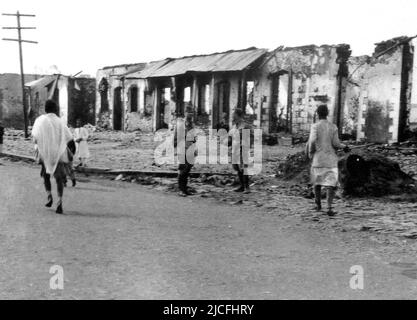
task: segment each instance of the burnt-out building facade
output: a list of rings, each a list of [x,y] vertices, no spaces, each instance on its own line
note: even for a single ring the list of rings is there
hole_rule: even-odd
[[[128,64],[104,67],[104,68],[98,70],[96,77],[96,106],[95,110],[96,116],[96,123],[99,127],[116,130],[124,130],[126,125],[126,98],[129,92],[121,76],[131,71],[137,71],[143,69],[146,64],[144,63],[138,63],[134,64]],[[131,100],[138,106],[142,100],[140,98],[138,92],[134,90],[137,94],[136,99]]]
[[[340,126],[342,118],[342,108],[344,104],[347,73],[347,60],[350,55],[349,45],[323,46],[307,46],[290,48],[280,47],[269,53],[262,65],[255,74],[254,105],[259,106],[257,126],[263,129],[264,133],[275,134],[302,134],[308,132],[312,123],[316,120],[315,113],[316,107],[321,104],[326,104],[329,108],[331,120]]]
[[[123,73],[117,68],[99,70],[97,77],[98,81],[97,111],[101,110],[103,103],[108,107],[110,118],[120,114],[116,106],[121,105],[123,124],[112,128],[118,130],[142,129],[139,121],[147,115],[151,116],[151,130],[168,128],[175,118],[183,115],[187,105],[191,105],[194,109],[197,126],[203,129],[218,128],[220,123],[226,123],[231,126],[231,112],[238,107],[244,111],[246,120],[256,127],[260,128],[267,134],[283,133],[292,134],[307,132],[315,119],[314,114],[317,104],[327,104],[336,123],[341,122],[345,96],[347,72],[347,60],[350,54],[349,45],[337,46],[311,46],[292,48],[279,48],[271,52],[264,49],[252,48],[212,54],[169,59],[138,65],[131,70]],[[121,92],[115,96],[120,97],[119,103],[115,104],[115,99],[100,100],[103,92]],[[99,122],[101,112],[97,112]]]
[[[0,119],[5,127],[12,127],[18,129],[24,129],[23,101],[23,96],[21,84],[21,78],[20,74],[9,73],[0,74]],[[29,74],[25,74],[26,81],[34,81],[43,77],[45,75]],[[33,123],[37,115],[36,110],[29,109],[28,112],[29,118],[29,122]]]
[[[28,104],[30,114],[33,114],[35,119],[39,115],[45,113],[44,106],[47,99],[51,99],[55,101],[59,108],[59,116],[70,126],[75,126],[78,119],[84,124],[95,124],[96,82],[94,78],[84,77],[75,77],[58,74],[45,76],[25,84]]]
[[[415,38],[401,37],[377,43],[373,56],[353,57],[348,44],[292,47],[279,47],[272,51],[254,48],[178,58],[170,58],[152,62],[103,68],[97,72],[97,91],[96,116],[98,125],[116,130],[141,130],[154,131],[170,127],[176,117],[182,117],[188,104],[193,107],[197,126],[203,129],[218,128],[220,123],[231,126],[231,113],[238,107],[243,110],[247,121],[268,135],[307,135],[316,118],[315,112],[318,105],[326,104],[330,110],[329,119],[337,125],[341,135],[371,142],[389,143],[404,141],[412,130],[417,130],[417,83]]]
[[[408,37],[400,37],[377,43],[373,55],[351,59],[349,71],[346,112],[350,110],[357,110],[356,129],[357,139],[380,143],[394,143],[406,140],[412,130],[417,129],[417,86],[415,50],[415,39]]]
[[[191,56],[173,59],[167,59],[148,63],[145,67],[137,66],[129,71],[114,76],[117,70],[113,70],[113,78],[108,83],[108,91],[114,92],[119,87],[121,91],[121,102],[124,122],[122,126],[112,127],[116,130],[130,130],[141,129],[141,119],[151,117],[151,129],[154,131],[165,128],[169,128],[175,118],[183,116],[188,105],[193,106],[197,126],[203,129],[216,128],[222,121],[230,124],[231,120],[230,115],[233,109],[239,106],[245,106],[249,118],[256,117],[255,111],[251,107],[254,85],[248,87],[248,82],[254,82],[253,73],[263,60],[267,52],[265,49],[250,48],[243,50],[237,50],[205,55]],[[109,103],[109,113],[111,118],[118,113],[114,107]],[[97,78],[102,78],[103,73],[100,69]],[[98,101],[97,110],[101,107],[102,101]]]

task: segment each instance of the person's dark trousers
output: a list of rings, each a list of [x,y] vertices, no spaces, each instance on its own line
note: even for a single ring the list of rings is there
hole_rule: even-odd
[[[327,202],[327,209],[329,213],[333,213],[333,200],[335,196],[335,194],[336,188],[334,187],[325,186]],[[317,210],[320,211],[322,207],[321,202],[321,194],[322,186],[320,185],[315,185],[314,187],[314,191],[316,207]]]
[[[41,175],[44,181],[45,190],[46,190],[48,198],[48,201],[46,205],[47,207],[51,207],[53,202],[52,191],[51,179],[51,175],[46,173],[46,171],[45,167],[43,163],[41,163],[42,168],[41,169]],[[58,204],[57,213],[61,213],[62,209],[62,200],[65,180],[64,177],[60,177],[56,176],[55,178],[57,187],[58,200]]]
[[[189,175],[193,165],[187,162],[183,164],[180,164],[178,170],[179,171],[178,178],[178,185],[181,192],[187,193],[187,187]]]

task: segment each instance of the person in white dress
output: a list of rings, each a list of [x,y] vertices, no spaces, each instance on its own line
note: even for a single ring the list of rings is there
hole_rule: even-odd
[[[81,120],[78,119],[76,123],[76,128],[74,132],[74,137],[76,144],[76,151],[75,158],[79,159],[80,161],[80,166],[86,166],[87,161],[90,156],[90,154],[87,141],[89,134],[87,129],[81,125]]]
[[[332,216],[336,213],[332,210],[333,200],[338,183],[338,158],[336,152],[337,149],[344,149],[345,152],[349,152],[350,148],[346,145],[341,143],[338,136],[338,129],[336,125],[327,120],[329,112],[327,105],[319,105],[316,111],[320,120],[311,126],[310,136],[306,146],[308,157],[312,159],[311,174],[311,182],[314,187],[316,210],[321,212],[321,189],[322,187],[326,188],[328,212],[326,213],[330,216]]]

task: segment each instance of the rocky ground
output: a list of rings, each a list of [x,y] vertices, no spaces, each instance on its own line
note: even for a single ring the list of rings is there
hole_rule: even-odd
[[[305,147],[301,144],[293,147],[263,146],[263,169],[261,174],[253,178],[251,182],[252,193],[248,194],[238,194],[232,191],[234,180],[228,177],[218,176],[207,177],[203,175],[199,178],[191,179],[190,184],[195,190],[195,197],[214,198],[219,201],[230,205],[265,209],[272,214],[287,215],[299,215],[301,219],[309,223],[312,228],[337,230],[341,232],[354,232],[367,233],[383,242],[390,241],[406,243],[412,239],[417,239],[417,197],[413,195],[391,195],[383,197],[342,198],[339,194],[336,204],[337,215],[331,219],[323,213],[314,212],[308,186],[296,179],[284,180],[279,177],[279,164],[283,162],[288,155],[295,154]],[[88,166],[117,169],[152,170],[176,170],[175,166],[155,166],[153,159],[154,148],[160,143],[155,141],[152,134],[136,133],[104,132],[92,132],[89,143],[92,156]],[[405,147],[374,149],[375,151],[399,163],[402,170],[416,178],[417,166],[417,156],[412,149]],[[175,179],[145,177],[137,176],[119,176],[118,180],[148,185],[153,189],[163,192],[176,192],[176,183]],[[20,131],[7,131],[5,138],[4,152],[10,152],[15,154],[30,155],[33,147],[30,140],[25,140]],[[232,173],[230,166],[199,166],[193,169],[200,172]],[[288,210],[277,210],[277,208],[288,208]]]
[[[169,170],[176,171],[178,166],[172,165],[156,165],[154,159],[154,150],[160,143],[161,136],[156,137],[151,133],[134,132],[128,133],[109,131],[96,131],[90,130],[89,145],[91,156],[87,166],[102,168],[134,170]],[[33,142],[29,139],[24,139],[22,130],[6,130],[3,150],[7,153],[11,153],[19,155],[29,156],[33,156]],[[263,174],[274,174],[277,161],[283,160],[289,154],[293,154],[303,149],[302,144],[295,147],[287,147],[263,146],[263,157],[266,161],[263,165]],[[231,165],[198,165],[197,170],[203,172],[211,172],[226,173],[231,172]]]

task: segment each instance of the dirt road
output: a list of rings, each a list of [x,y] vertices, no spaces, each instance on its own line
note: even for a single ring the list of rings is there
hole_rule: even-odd
[[[47,299],[118,299],[123,298],[156,299],[246,299],[397,298],[415,299],[417,295],[417,259],[408,250],[385,246],[354,234],[312,229],[298,217],[289,215],[285,218],[273,212],[243,208],[196,197],[180,198],[173,194],[160,192],[135,184],[83,178],[76,188],[65,189],[64,215],[56,215],[53,210],[44,208],[45,196],[37,167],[0,161],[0,299],[24,298]],[[63,290],[50,290],[50,268],[54,265],[63,266],[65,282]],[[354,264],[364,268],[364,290],[352,290],[348,284],[352,275],[348,272]],[[291,210],[287,204],[284,210]]]

